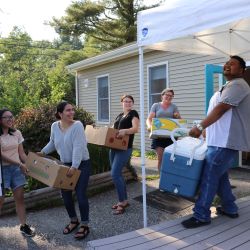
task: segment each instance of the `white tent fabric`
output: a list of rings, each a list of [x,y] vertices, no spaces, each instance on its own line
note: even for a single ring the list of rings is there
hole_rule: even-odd
[[[232,55],[235,54],[242,56],[246,59],[250,58],[250,50],[249,46],[250,38],[250,0],[232,0],[228,1],[208,0],[201,0],[197,1],[187,0],[168,0],[166,5],[140,12],[138,15],[138,46],[145,46],[156,49],[179,52]]]
[[[229,55],[237,55],[241,56],[246,60],[250,60],[250,0],[229,0],[225,1],[213,0],[168,0],[164,6],[157,7],[139,12],[137,18],[137,43],[139,47],[140,81],[140,101],[141,124],[141,158],[142,174],[143,196],[144,227],[147,227],[146,192],[145,169],[145,146],[144,141],[145,131],[144,108],[144,96],[143,51],[144,47],[160,50],[191,53],[203,53],[209,55],[215,54],[218,55],[224,55],[227,59]]]

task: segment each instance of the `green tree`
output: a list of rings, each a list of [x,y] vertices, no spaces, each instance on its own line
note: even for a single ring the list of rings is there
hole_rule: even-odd
[[[48,87],[47,76],[47,71],[54,63],[54,59],[48,61],[48,57],[40,53],[41,49],[34,47],[32,40],[27,33],[23,32],[19,28],[15,28],[7,39],[1,39],[1,44],[0,49],[2,57],[0,59],[0,84],[1,88],[0,97],[0,106],[7,106],[12,109],[17,114],[23,106],[36,106],[42,101],[47,101],[49,96],[50,90]]]
[[[91,42],[88,46],[91,44],[94,49],[101,51],[109,50],[134,41],[136,40],[136,20],[138,11],[159,5],[163,1],[155,1],[155,4],[147,7],[144,5],[142,0],[101,0],[99,1],[83,0],[73,2],[66,10],[66,15],[58,19],[54,17],[50,24],[50,25],[54,27],[57,33],[61,35],[75,36],[80,37],[84,35],[85,41]]]
[[[75,75],[70,74],[66,68],[66,66],[73,63],[77,61],[83,60],[84,56],[83,51],[68,51],[70,52],[65,52],[56,62],[56,63],[55,67],[51,69],[48,75],[48,83],[50,87],[51,91],[51,98],[52,102],[57,102],[63,99],[68,101],[72,103],[75,103]]]
[[[17,27],[15,27],[8,38],[0,38],[0,107],[4,106],[10,108],[16,115],[23,107],[36,107],[41,103],[57,102],[64,99],[74,103],[75,99],[75,83],[74,76],[67,71],[66,65],[76,62],[84,58],[81,41],[78,39],[73,40],[66,36],[62,39],[56,40],[52,43],[48,41],[33,41],[28,34]],[[80,50],[72,50],[76,48]]]

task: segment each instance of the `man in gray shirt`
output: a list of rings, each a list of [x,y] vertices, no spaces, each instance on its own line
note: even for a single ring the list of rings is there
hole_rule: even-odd
[[[195,204],[193,217],[182,222],[182,225],[186,228],[193,228],[203,226],[211,223],[210,210],[211,205],[216,194],[218,194],[221,200],[221,206],[217,207],[217,214],[225,215],[231,218],[238,218],[238,208],[235,202],[235,198],[232,192],[228,175],[228,170],[236,159],[239,150],[244,151],[250,151],[250,114],[249,110],[250,104],[250,90],[249,86],[243,78],[246,65],[245,61],[240,56],[231,56],[230,60],[224,65],[224,75],[228,82],[216,97],[216,104],[211,102],[208,115],[202,122],[191,129],[189,135],[195,137],[199,137],[204,129],[206,128],[208,149],[206,156],[200,189],[199,197]]]

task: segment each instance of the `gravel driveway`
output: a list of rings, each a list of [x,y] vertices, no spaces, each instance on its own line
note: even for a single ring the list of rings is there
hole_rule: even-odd
[[[63,236],[62,231],[64,227],[68,222],[67,216],[64,207],[58,207],[36,211],[28,211],[28,221],[36,230],[36,236],[32,238],[27,238],[22,236],[19,231],[18,221],[16,215],[0,217],[0,249],[6,250],[9,249],[55,249],[59,250],[80,249],[85,249],[87,241],[111,236],[135,230],[143,227],[143,211],[141,203],[132,198],[141,195],[142,186],[140,181],[128,184],[128,189],[130,206],[123,215],[115,216],[112,213],[111,205],[115,203],[117,198],[115,190],[110,190],[94,196],[90,198],[90,225],[91,231],[86,240],[78,241],[74,239],[72,234]],[[192,213],[191,208],[182,211],[175,214],[170,214],[148,206],[147,211],[148,221],[148,226],[160,223],[162,221],[169,220]],[[250,192],[250,175],[240,171],[231,175],[232,179],[232,185],[236,186],[233,191],[238,197],[247,196]],[[147,181],[147,192],[157,189],[158,184],[158,180]],[[149,164],[154,165],[155,161]]]

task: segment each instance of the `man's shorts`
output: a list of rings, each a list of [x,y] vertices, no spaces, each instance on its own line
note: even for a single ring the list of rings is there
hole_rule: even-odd
[[[3,176],[2,176],[5,190],[6,189],[10,189],[14,190],[17,188],[26,184],[26,180],[25,176],[18,165],[9,165],[7,166],[2,166],[2,170]]]

